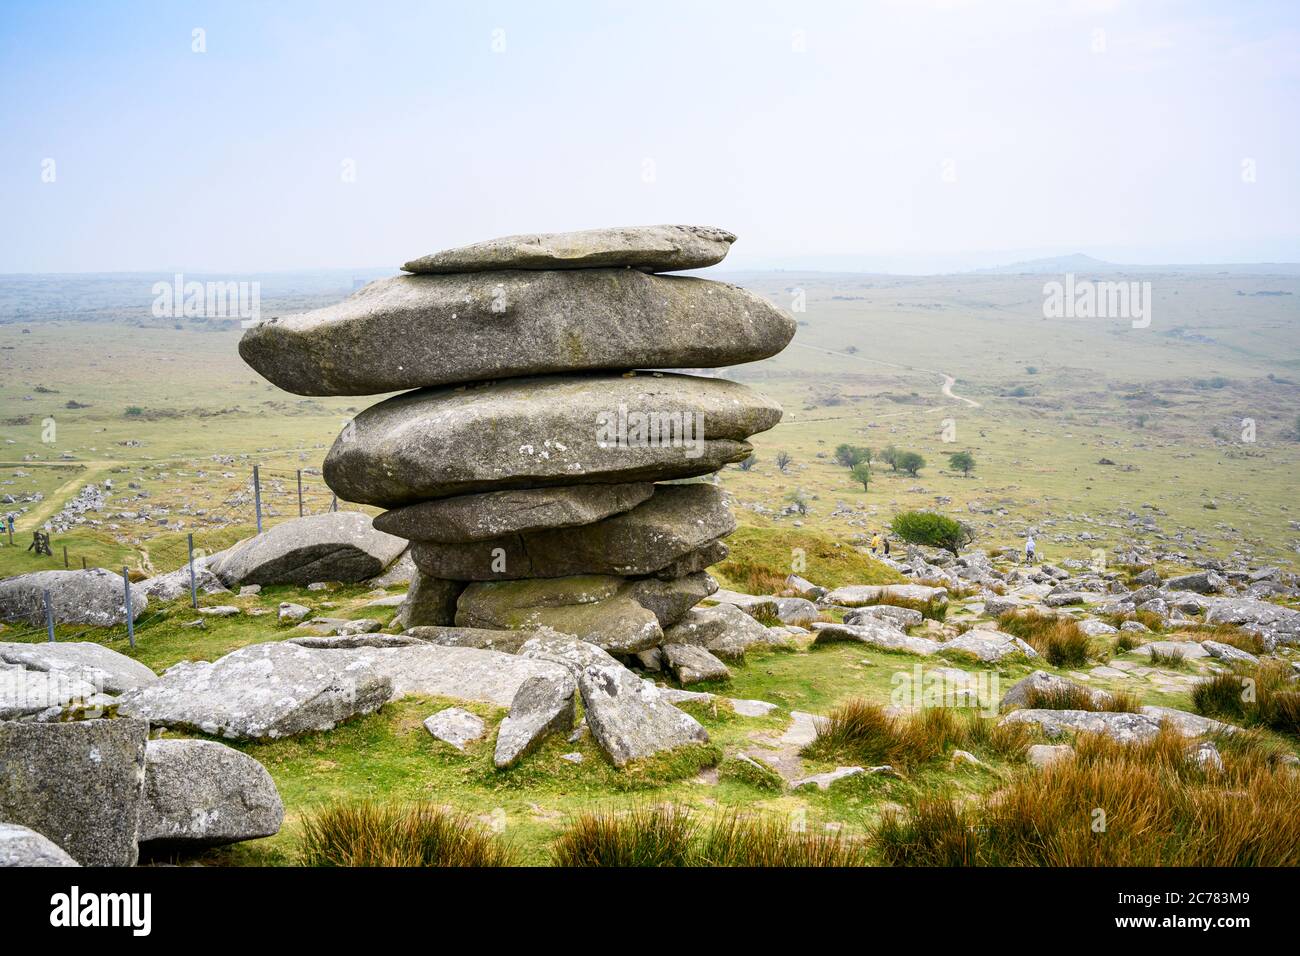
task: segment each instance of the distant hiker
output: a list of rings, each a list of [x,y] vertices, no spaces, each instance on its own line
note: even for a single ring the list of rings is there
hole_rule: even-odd
[[[1027,538],[1025,546],[1026,562],[1032,565],[1035,561],[1036,543],[1031,532]]]
[[[888,557],[890,554],[890,543],[887,536],[882,538],[884,556]]]
[[[877,532],[876,532],[870,542],[870,548],[873,555],[877,554],[881,546],[882,540],[881,535]]]

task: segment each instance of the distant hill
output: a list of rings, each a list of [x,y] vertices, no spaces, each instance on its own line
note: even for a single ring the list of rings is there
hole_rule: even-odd
[[[1111,273],[1205,275],[1220,274],[1243,275],[1300,275],[1300,263],[1173,264],[1120,264],[1106,261],[1081,253],[1015,262],[1007,265],[972,270],[972,274],[998,275],[1097,274]]]

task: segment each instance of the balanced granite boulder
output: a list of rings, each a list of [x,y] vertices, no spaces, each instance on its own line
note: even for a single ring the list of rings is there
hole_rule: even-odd
[[[542,270],[611,267],[624,267],[650,272],[661,272],[701,268],[716,264],[726,256],[737,236],[720,228],[682,225],[656,225],[635,227],[610,227],[560,233],[526,234],[504,237],[430,254],[408,262],[402,266],[403,271],[414,273],[465,273],[494,270]]]
[[[0,580],[0,620],[43,626],[46,621],[43,592],[49,590],[52,616],[55,623],[80,624],[113,628],[126,622],[126,586],[121,575],[102,569],[84,570],[55,570],[31,572]],[[149,602],[144,590],[139,584],[131,584],[131,616],[137,621],[146,610]]]
[[[0,820],[29,827],[51,840],[83,866],[133,866],[138,859],[137,834],[141,810],[149,725],[146,721],[118,718],[47,724],[0,722]]]
[[[526,532],[462,545],[416,541],[413,547],[414,560],[422,573],[442,579],[478,581],[507,580],[593,574],[644,576],[660,570],[734,530],[736,525],[719,488],[709,484],[659,485],[651,498],[627,512],[577,527]]]
[[[514,488],[686,478],[709,474],[752,453],[746,438],[775,426],[782,414],[778,405],[741,385],[723,380],[664,373],[605,374],[508,380],[469,387],[422,390],[388,399],[361,412],[332,445],[323,465],[326,482],[342,499],[392,508],[431,498]]]
[[[147,743],[143,800],[138,837],[140,844],[211,846],[271,836],[279,831],[284,815],[283,804],[271,776],[257,760],[219,742],[187,739],[158,739]]]
[[[374,527],[387,533],[410,539],[453,544],[488,540],[510,534],[586,525],[630,510],[650,498],[656,488],[650,481],[622,484],[594,484],[563,487],[506,490],[431,500],[386,512],[373,519]]]
[[[627,270],[585,270],[393,277],[372,282],[341,303],[298,315],[269,319],[247,330],[238,347],[246,362],[275,385],[302,395],[368,395],[405,389],[566,372],[637,368],[719,368],[766,358],[784,349],[796,329],[791,316],[757,295],[730,284],[695,278],[658,276]]]
[[[322,581],[361,582],[378,575],[407,548],[404,540],[374,529],[368,516],[359,512],[340,511],[314,515],[283,522],[222,553],[211,569],[226,585],[247,585],[308,584]]]

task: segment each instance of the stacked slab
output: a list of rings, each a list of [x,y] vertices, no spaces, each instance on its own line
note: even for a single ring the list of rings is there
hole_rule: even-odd
[[[748,438],[777,424],[781,408],[743,385],[721,379],[658,370],[724,368],[781,352],[796,330],[792,318],[760,297],[726,283],[663,273],[721,262],[735,236],[718,229],[679,225],[509,237],[429,255],[405,264],[407,274],[371,283],[337,306],[266,321],[244,334],[239,352],[250,365],[276,385],[302,395],[365,395],[412,389],[367,408],[346,426],[325,458],[324,478],[341,499],[387,509],[373,520],[375,529],[410,540],[418,573],[400,618],[406,626],[445,625],[493,629],[549,626],[619,655],[659,645],[664,631],[717,587],[705,569],[723,558],[734,521],[717,487],[707,482],[661,483],[704,476],[751,454]]]

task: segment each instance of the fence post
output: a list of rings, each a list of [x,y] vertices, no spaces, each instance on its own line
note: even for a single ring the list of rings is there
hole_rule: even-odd
[[[300,518],[304,516],[304,510],[302,488],[302,473],[301,469],[297,469],[297,491],[299,516]]]
[[[69,560],[67,548],[66,543],[63,547],[63,556],[64,560],[65,568],[69,568]]]
[[[195,576],[193,550],[193,533],[188,533],[188,558],[191,600],[192,606],[197,609],[196,583]]]
[[[87,570],[87,559],[83,556],[81,560],[83,570]]]
[[[257,532],[259,535],[262,531],[262,518],[260,488],[260,475],[259,466],[253,465],[253,479],[255,499],[256,519]]]
[[[333,494],[332,499],[330,511],[333,512],[338,512],[338,503],[337,494]]]
[[[54,626],[50,594],[49,589],[43,589],[43,598],[46,624],[49,642],[55,642]]]
[[[129,573],[128,567],[123,566],[122,573],[124,585],[125,597],[125,607],[129,641],[131,649],[135,649],[132,600],[131,595]]]

